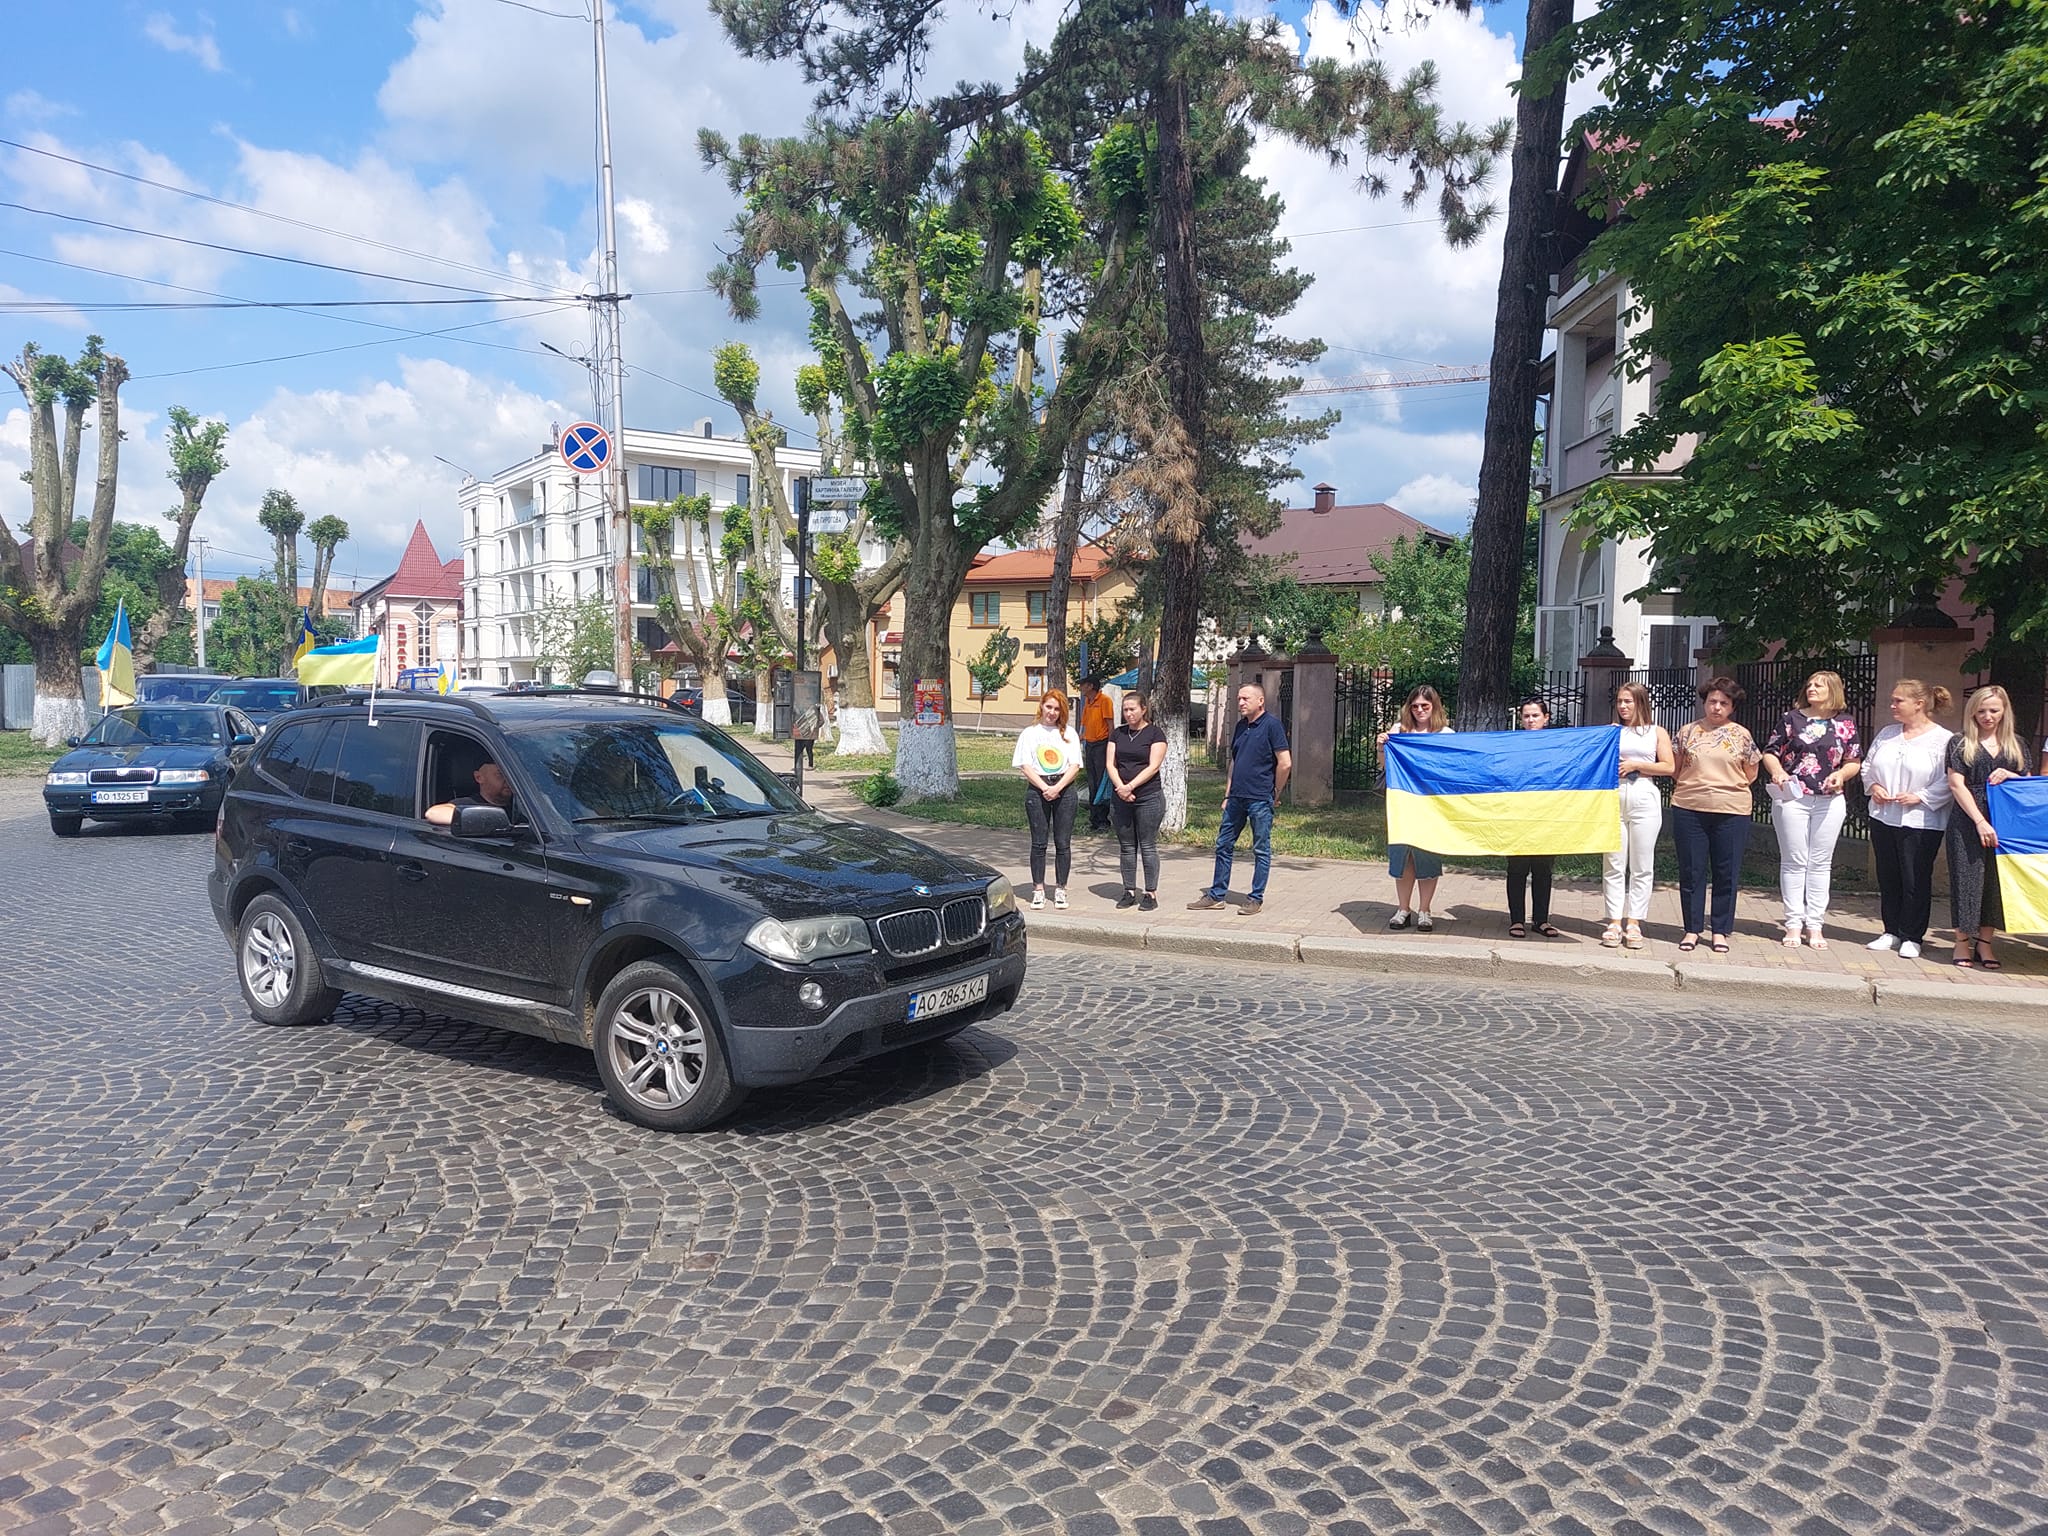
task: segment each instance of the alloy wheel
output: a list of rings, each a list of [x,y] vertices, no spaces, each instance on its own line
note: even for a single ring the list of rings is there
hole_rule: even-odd
[[[702,1084],[708,1061],[703,1022],[687,998],[660,987],[637,990],[622,1001],[608,1021],[606,1043],[618,1080],[628,1094],[651,1110],[677,1109],[695,1096]]]
[[[242,960],[244,976],[251,993],[264,1007],[282,1008],[290,997],[297,971],[296,950],[287,924],[275,912],[261,912],[250,923],[243,939]]]

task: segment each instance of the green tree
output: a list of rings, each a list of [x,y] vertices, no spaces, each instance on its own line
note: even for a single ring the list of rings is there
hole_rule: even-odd
[[[182,570],[172,549],[152,527],[116,521],[109,530],[107,559],[99,601],[85,631],[81,660],[89,663],[114,618],[118,607],[125,603],[133,637],[157,624],[164,575],[179,572],[179,597],[183,595]],[[70,539],[79,545],[89,536],[89,524],[83,519],[74,522]],[[137,670],[142,670],[143,658],[137,645]]]
[[[30,447],[31,510],[25,539],[0,520],[0,625],[25,640],[37,669],[31,735],[40,745],[55,746],[86,728],[79,662],[87,625],[98,604],[113,524],[120,444],[119,391],[129,376],[125,361],[104,351],[101,338],[92,335],[75,363],[28,345],[5,369],[26,402]],[[90,412],[98,433],[97,479],[83,544],[71,545],[84,428]]]
[[[2041,384],[2048,323],[2048,185],[2040,145],[2048,111],[2048,0],[1994,0],[1965,14],[1889,0],[1847,11],[1705,13],[1678,0],[1616,0],[1585,24],[1585,55],[1605,74],[1611,102],[1591,124],[1607,150],[1603,189],[1627,189],[1629,218],[1596,241],[1587,261],[1624,273],[1652,317],[1624,363],[1640,375],[1655,357],[1670,368],[1654,414],[1610,448],[1617,464],[1644,468],[1694,433],[1698,443],[1676,480],[1608,485],[1581,506],[1582,521],[1605,534],[1649,538],[1661,585],[1680,584],[1694,609],[1719,615],[1731,646],[1752,652],[1773,639],[1816,650],[1864,635],[1911,593],[1930,594],[1954,575],[1994,620],[1987,661],[2013,692],[2022,726],[2037,730],[2048,618],[2048,389]]]
[[[327,591],[338,547],[350,537],[349,525],[342,519],[330,514],[314,520],[305,531],[314,548],[314,561],[309,597],[309,612],[316,620],[324,614]]]
[[[986,703],[989,697],[997,695],[1011,680],[1021,649],[1021,643],[1004,625],[988,636],[981,651],[965,664],[978,692],[980,707],[977,724],[985,720]]]
[[[209,663],[223,672],[242,675],[273,675],[295,647],[299,609],[295,588],[283,588],[270,576],[242,576],[222,594],[219,615],[208,626]]]
[[[731,507],[720,515],[715,533],[710,493],[693,493],[662,503],[634,503],[630,516],[641,531],[641,567],[649,572],[660,621],[703,684],[705,719],[722,726],[731,724],[727,687],[727,663],[755,609],[749,609],[748,569],[754,550],[752,524],[745,508]]]
[[[298,563],[297,540],[306,520],[294,497],[285,490],[273,488],[266,491],[258,512],[258,523],[273,536],[275,555],[274,581],[279,589],[295,600],[298,587]]]
[[[148,621],[134,628],[134,653],[138,671],[150,665],[173,630],[191,628],[185,573],[193,529],[209,486],[227,467],[224,450],[229,428],[224,421],[200,421],[188,408],[171,406],[166,446],[172,465],[167,475],[179,486],[180,504],[163,514],[175,527],[170,560],[155,577],[156,600]],[[163,660],[177,659],[166,653]]]
[[[575,683],[594,670],[611,670],[615,660],[615,615],[610,600],[598,593],[577,601],[551,591],[535,612],[536,666],[546,671],[554,683]]]

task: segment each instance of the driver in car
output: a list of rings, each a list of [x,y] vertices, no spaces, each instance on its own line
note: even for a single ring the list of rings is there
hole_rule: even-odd
[[[458,806],[489,805],[505,810],[514,825],[524,824],[525,818],[516,800],[511,783],[503,771],[494,761],[486,759],[476,769],[473,775],[477,790],[475,796],[464,796],[429,807],[424,817],[431,825],[451,826]]]

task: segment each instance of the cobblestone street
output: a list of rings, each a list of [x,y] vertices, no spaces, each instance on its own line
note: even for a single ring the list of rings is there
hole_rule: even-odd
[[[943,1048],[755,1099],[714,1134],[663,1138],[607,1114],[587,1054],[352,998],[329,1026],[270,1031],[248,1020],[203,893],[208,837],[100,828],[58,843],[32,798],[0,800],[0,1070],[0,1528],[10,1532],[431,1531],[857,1533],[1938,1532],[2048,1529],[2048,1033],[1958,1017],[1923,1023],[1749,1013],[1736,980],[1720,992],[1542,994],[1248,967],[1241,973],[1039,945],[1021,1007]]]

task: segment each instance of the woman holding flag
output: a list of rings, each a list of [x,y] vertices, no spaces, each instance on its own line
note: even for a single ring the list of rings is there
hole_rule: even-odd
[[[1702,717],[1680,728],[1673,739],[1675,763],[1672,821],[1679,868],[1679,894],[1684,931],[1678,947],[1681,952],[1694,952],[1708,927],[1708,884],[1711,879],[1711,947],[1716,954],[1729,952],[1740,867],[1751,823],[1751,790],[1762,757],[1749,731],[1732,719],[1745,690],[1731,677],[1719,674],[1699,686]]]
[[[1520,855],[1508,857],[1506,863],[1507,906],[1510,918],[1509,935],[1517,939],[1527,937],[1525,914],[1545,938],[1562,937],[1561,932],[1550,920],[1549,910],[1556,855]],[[1535,731],[1547,728],[1551,722],[1547,702],[1533,695],[1522,699],[1518,706],[1518,719],[1521,731]]]
[[[1433,930],[1434,925],[1430,910],[1442,872],[1441,858],[1434,853],[1402,844],[1389,844],[1390,874],[1396,882],[1398,908],[1388,923],[1389,930],[1403,930],[1411,924],[1421,933]],[[1379,735],[1377,745],[1383,754],[1390,735],[1402,732],[1450,732],[1453,728],[1438,691],[1425,683],[1411,690],[1392,729]]]
[[[2011,702],[2005,689],[1995,685],[1976,689],[1967,703],[1962,733],[1948,742],[1945,759],[1956,813],[1950,816],[1945,836],[1951,881],[1951,913],[1954,930],[1954,965],[1965,968],[2003,969],[1991,946],[2005,920],[1995,858],[1999,838],[1988,818],[1987,786],[2027,774],[2027,755],[2015,732]]]

